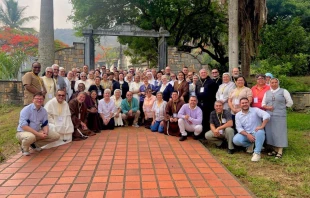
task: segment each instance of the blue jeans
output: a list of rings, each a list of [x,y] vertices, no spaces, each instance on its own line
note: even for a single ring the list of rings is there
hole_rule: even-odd
[[[150,126],[152,132],[157,132],[157,131],[161,133],[165,132],[164,131],[164,126],[160,126],[160,122],[162,121],[155,121],[155,123],[154,124]]]
[[[255,136],[255,144],[254,153],[260,154],[263,144],[265,140],[265,131],[263,130],[259,130],[253,134],[251,134]],[[248,147],[252,144],[251,143],[246,136],[243,135],[239,133],[235,135],[233,139],[233,143],[238,146]]]

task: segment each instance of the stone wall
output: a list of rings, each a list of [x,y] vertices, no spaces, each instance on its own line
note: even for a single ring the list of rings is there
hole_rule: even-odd
[[[10,104],[19,105],[23,105],[23,89],[22,82],[20,81],[0,81],[0,104],[7,104],[12,105]]]
[[[310,110],[310,92],[295,92],[297,93],[292,93],[291,96],[294,103],[293,108],[295,110],[299,111],[303,111]]]
[[[66,71],[68,71],[75,67],[77,67],[82,68],[84,64],[84,58],[85,60],[84,53],[85,44],[83,43],[74,42],[72,47],[60,49],[60,50],[55,51],[55,63],[66,69]]]
[[[177,50],[177,47],[168,47],[168,64],[173,72],[181,71],[184,66],[187,66],[189,69],[189,71],[199,72],[200,69],[204,68],[210,71],[210,69],[208,66],[201,63],[200,60],[193,55],[192,54],[180,51]]]

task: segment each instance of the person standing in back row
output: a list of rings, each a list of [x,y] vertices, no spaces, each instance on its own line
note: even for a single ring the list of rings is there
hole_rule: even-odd
[[[197,83],[195,92],[198,99],[198,106],[202,109],[203,113],[203,123],[202,121],[203,127],[203,131],[205,132],[210,130],[210,126],[209,122],[210,118],[210,114],[214,109],[214,103],[216,100],[216,93],[218,89],[218,85],[208,76],[208,73],[206,69],[201,69],[199,72],[200,78]],[[203,138],[205,134],[201,133],[202,134],[200,138]]]

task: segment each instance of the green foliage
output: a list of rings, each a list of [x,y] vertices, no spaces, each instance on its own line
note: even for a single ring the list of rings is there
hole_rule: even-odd
[[[270,72],[277,76],[283,75],[288,76],[306,75],[310,73],[310,40],[309,23],[303,23],[303,14],[310,17],[310,12],[304,8],[310,7],[310,3],[303,2],[303,5],[300,1],[290,0],[276,0],[274,1],[267,1],[268,3],[269,14],[268,23],[264,28],[261,34],[262,45],[260,47],[260,54],[257,61],[253,67],[256,72],[264,73],[265,72]],[[302,86],[290,85],[291,89],[302,90],[306,88]]]
[[[21,7],[18,5],[18,1],[12,0],[3,0],[4,6],[0,8],[0,21],[4,26],[8,26],[11,28],[18,29],[29,32],[33,33],[36,31],[32,28],[24,28],[21,26],[25,24],[25,23],[35,19],[37,19],[38,18],[34,16],[24,17],[24,14],[27,7]]]
[[[227,29],[226,6],[221,7],[217,2],[209,0],[198,0],[194,1],[182,0],[155,0],[151,1],[137,0],[117,0],[97,1],[71,0],[73,7],[73,15],[69,17],[73,22],[79,31],[91,24],[95,28],[108,28],[125,22],[129,22],[134,25],[146,30],[153,30],[158,31],[162,27],[170,32],[171,36],[167,40],[169,46],[182,46],[183,44],[190,43],[194,44],[194,48],[199,48],[203,49],[214,59],[221,64],[225,64],[228,60],[223,42],[225,42],[223,35],[227,34]],[[128,38],[120,37],[119,41],[130,48],[132,53],[137,57],[141,57],[155,65],[158,59],[157,56],[158,38]],[[210,45],[214,48],[214,53],[208,50]]]
[[[22,51],[17,51],[13,54],[9,55],[3,52],[0,52],[0,80],[7,80],[14,79],[18,76],[17,75],[22,63],[26,58],[26,54]]]

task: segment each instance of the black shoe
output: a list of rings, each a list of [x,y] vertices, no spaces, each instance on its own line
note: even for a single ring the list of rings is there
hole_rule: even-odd
[[[198,136],[194,135],[193,138],[195,140],[199,140],[201,138]]]
[[[228,149],[227,152],[229,154],[233,154],[234,153],[234,149]]]
[[[187,139],[187,136],[181,136],[179,139],[179,141],[183,141]]]

